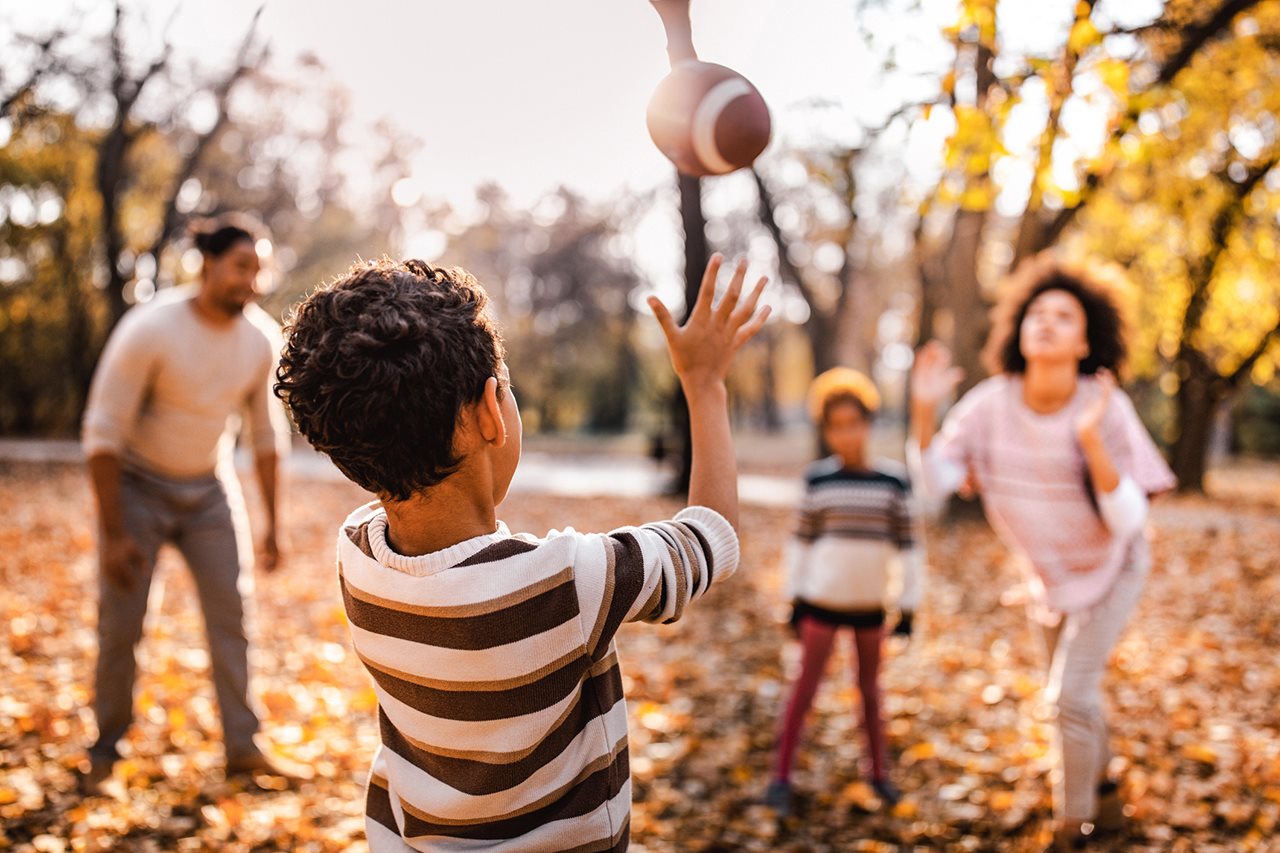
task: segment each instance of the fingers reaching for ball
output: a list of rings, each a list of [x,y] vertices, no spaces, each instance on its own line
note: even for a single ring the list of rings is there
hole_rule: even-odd
[[[744,258],[737,263],[723,297],[713,307],[713,300],[717,275],[723,262],[722,256],[716,253],[708,264],[696,302],[687,322],[682,326],[677,325],[669,310],[655,295],[647,300],[664,333],[674,368],[682,383],[723,382],[737,350],[762,328],[771,310],[767,305],[757,311],[757,307],[768,282],[767,277],[761,277],[744,299],[741,294],[748,267]]]

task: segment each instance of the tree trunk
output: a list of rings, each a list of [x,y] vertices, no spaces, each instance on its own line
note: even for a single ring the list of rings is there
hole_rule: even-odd
[[[705,232],[706,222],[702,209],[700,180],[680,173],[678,178],[684,239],[685,310],[683,320],[687,320],[697,300],[702,276],[708,261],[708,246]],[[678,442],[676,450],[677,466],[676,478],[671,487],[672,494],[687,496],[691,479],[692,461],[691,433],[688,405],[682,389],[678,383],[673,401],[673,420]]]
[[[1029,208],[1023,214],[1015,241],[1013,257],[1009,266],[1010,271],[1015,270],[1022,261],[1037,254],[1053,243],[1050,237],[1049,224],[1039,210]]]
[[[924,287],[920,329],[922,339],[935,336],[948,339],[955,363],[966,372],[960,390],[963,394],[984,376],[978,359],[988,331],[987,304],[980,289],[979,260],[989,215],[988,209],[969,209],[962,207],[954,213],[949,234],[939,257],[927,258],[918,263]],[[975,106],[981,111],[998,81],[993,71],[993,53],[984,45],[978,45],[973,52],[973,71],[975,75]],[[988,185],[992,179],[988,172],[967,176],[970,186]],[[938,329],[941,312],[942,308],[950,318],[949,329]],[[923,235],[923,221],[917,228],[917,240]]]
[[[811,354],[815,376],[838,365],[837,349],[838,317],[834,315],[825,315],[813,312],[804,327]]]
[[[1213,427],[1213,416],[1220,399],[1218,377],[1200,353],[1188,350],[1179,356],[1178,365],[1186,370],[1176,395],[1176,414],[1177,436],[1172,447],[1171,466],[1178,480],[1178,491],[1203,493],[1209,443]]]
[[[791,259],[788,242],[776,220],[773,196],[760,173],[753,168],[752,173],[757,186],[759,204],[758,215],[761,222],[767,229],[775,244],[782,281],[793,284],[799,291],[810,311],[810,317],[803,326],[809,346],[815,375],[838,364],[837,341],[842,310],[847,304],[849,282],[851,275],[847,254],[842,281],[844,285],[838,298],[835,310],[829,313],[825,311]]]
[[[916,244],[916,267],[920,285],[919,297],[920,297],[915,346],[918,348],[936,337],[935,320],[944,292],[944,275],[936,252],[928,251],[923,245],[923,229],[918,227],[915,238]]]
[[[772,328],[765,327],[760,335],[765,347],[765,355],[762,376],[762,395],[760,403],[761,418],[764,430],[769,433],[777,433],[781,427],[781,420],[777,398],[777,384],[775,362],[777,355],[777,343]]]
[[[980,381],[984,374],[979,357],[987,336],[989,325],[986,302],[982,293],[978,273],[978,259],[987,217],[986,211],[961,210],[957,212],[945,263],[950,274],[946,283],[946,305],[952,319],[950,347],[956,364],[965,370],[965,377],[959,390],[962,394]]]
[[[125,155],[126,137],[122,128],[112,128],[98,150],[98,160],[96,172],[97,186],[101,202],[101,226],[108,280],[105,288],[109,309],[108,328],[113,328],[128,308],[123,292],[130,278],[124,275],[120,267],[125,246],[119,219],[119,195],[122,183],[123,160]]]
[[[608,376],[597,381],[591,392],[588,415],[588,426],[592,432],[612,434],[625,432],[630,419],[631,393],[637,384],[639,372],[639,361],[631,345],[631,325],[628,321],[621,329],[617,330],[617,345],[613,354],[613,369]]]

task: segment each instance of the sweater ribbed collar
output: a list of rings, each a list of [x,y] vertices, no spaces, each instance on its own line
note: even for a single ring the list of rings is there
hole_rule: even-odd
[[[504,522],[498,521],[494,532],[467,539],[441,550],[414,556],[401,555],[392,549],[387,540],[387,516],[385,510],[379,509],[369,518],[367,530],[370,549],[375,559],[384,566],[412,576],[429,576],[454,567],[490,545],[507,538],[511,535]]]

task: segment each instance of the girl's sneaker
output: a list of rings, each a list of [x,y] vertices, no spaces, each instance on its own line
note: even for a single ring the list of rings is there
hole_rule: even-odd
[[[769,784],[766,790],[764,801],[765,805],[773,809],[780,819],[786,819],[792,815],[794,806],[792,786],[788,781],[774,779]]]
[[[1104,833],[1117,833],[1123,831],[1127,822],[1124,812],[1124,801],[1120,794],[1119,785],[1114,781],[1104,781],[1097,786],[1097,812],[1094,822],[1096,831]]]
[[[1089,849],[1089,836],[1083,833],[1079,828],[1073,827],[1068,828],[1060,827],[1055,830],[1049,846],[1045,849],[1045,853],[1076,853],[1076,851],[1084,851]]]
[[[902,794],[888,778],[873,780],[871,784],[879,797],[887,806],[891,808],[897,804],[902,798]]]

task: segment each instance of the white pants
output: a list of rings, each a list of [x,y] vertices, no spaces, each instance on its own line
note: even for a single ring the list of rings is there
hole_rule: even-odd
[[[1097,785],[1102,779],[1110,759],[1107,728],[1103,710],[1102,681],[1108,661],[1139,599],[1146,580],[1149,562],[1145,547],[1139,547],[1129,566],[1122,570],[1110,590],[1098,602],[1082,611],[1067,613],[1058,625],[1044,630],[1050,663],[1045,698],[1056,710],[1056,741],[1062,766],[1054,773],[1053,796],[1055,817],[1066,822],[1087,822],[1095,819],[1097,808]]]

